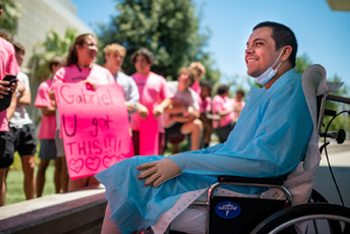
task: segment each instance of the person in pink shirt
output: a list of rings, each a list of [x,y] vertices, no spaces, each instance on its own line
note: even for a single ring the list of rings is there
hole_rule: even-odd
[[[245,101],[244,103],[243,99],[245,95],[245,94],[243,90],[238,90],[236,93],[236,98],[233,99],[233,120],[235,124],[237,122],[242,110],[245,105]]]
[[[151,72],[151,67],[153,63],[153,55],[147,48],[141,48],[131,56],[131,60],[135,67],[136,71],[131,77],[133,78],[138,88],[140,97],[137,111],[131,118],[132,136],[135,155],[140,155],[140,150],[141,140],[140,125],[141,119],[146,120],[150,118],[156,119],[158,124],[159,142],[159,148],[155,154],[162,154],[165,143],[165,137],[163,125],[163,113],[166,108],[168,108],[171,103],[171,99],[174,95],[168,86],[167,86],[165,78],[155,73]]]
[[[60,192],[62,183],[61,182],[61,178],[67,180],[68,178],[66,167],[61,166],[65,163],[64,157],[57,157],[57,153],[55,141],[56,125],[56,107],[54,101],[50,99],[49,94],[52,84],[53,76],[58,69],[64,65],[64,59],[60,57],[54,57],[49,63],[49,67],[52,75],[45,81],[40,84],[38,90],[36,98],[34,105],[42,111],[40,130],[39,129],[38,138],[41,142],[40,146],[39,155],[40,161],[39,168],[37,172],[36,185],[37,185],[36,190],[37,197],[41,197],[45,183],[45,178],[46,170],[49,164],[50,160],[55,160],[55,164],[54,181],[56,194]],[[63,173],[66,175],[61,177],[61,173]],[[64,170],[60,169],[64,168]]]
[[[97,55],[98,50],[96,40],[94,36],[90,33],[86,33],[78,36],[71,47],[67,59],[67,65],[61,68],[55,73],[53,81],[53,86],[50,92],[50,97],[54,100],[54,91],[53,87],[59,83],[84,83],[90,86],[95,89],[95,84],[104,85],[110,84],[117,85],[113,76],[107,69],[93,63]],[[94,176],[86,177],[74,180],[70,180],[68,184],[68,191],[72,191],[88,186],[94,185],[98,185],[99,183]]]
[[[217,121],[213,121],[213,126],[219,138],[220,143],[222,143],[226,141],[229,134],[233,128],[234,127],[233,116],[233,105],[232,101],[229,97],[229,87],[226,85],[220,85],[218,88],[218,94],[213,98],[212,107],[214,116],[215,115],[219,115],[221,120]]]
[[[199,62],[192,62],[189,67],[190,69],[194,71],[195,76],[195,80],[192,86],[191,87],[200,97],[201,92],[200,79],[201,79],[204,74],[205,76],[206,71],[205,67]]]
[[[10,106],[7,110],[11,109],[12,115],[13,115],[15,108],[17,100],[17,95],[15,91],[17,87],[17,82],[13,83],[10,87],[6,87],[11,83],[7,81],[3,81],[3,79],[7,74],[12,75],[17,75],[19,71],[16,60],[15,55],[15,51],[13,45],[4,39],[0,37],[0,102],[3,102],[5,97],[6,96],[12,93],[11,103]],[[0,206],[3,206],[5,204],[6,192],[6,187],[5,182],[6,172],[13,161],[13,157],[8,157],[10,154],[5,153],[7,138],[9,129],[8,126],[8,120],[11,116],[10,113],[5,110],[0,113]],[[2,4],[1,0],[0,1],[0,18],[2,14]]]

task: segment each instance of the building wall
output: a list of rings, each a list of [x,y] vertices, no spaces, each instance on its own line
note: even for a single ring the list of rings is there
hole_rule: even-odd
[[[28,73],[31,71],[27,68],[29,60],[33,53],[33,48],[37,43],[45,41],[47,33],[52,29],[63,36],[68,27],[75,28],[79,34],[89,32],[93,33],[92,29],[90,28],[79,19],[76,14],[77,9],[73,3],[69,0],[15,0],[21,4],[21,15],[18,21],[16,32],[13,39],[23,44],[26,50],[25,61],[22,67],[22,70]]]
[[[79,19],[76,14],[77,10],[75,5],[69,0],[13,0],[18,2],[21,7],[21,15],[18,21],[16,31],[12,39],[19,42],[24,46],[26,51],[25,55],[25,59],[21,67],[21,71],[26,73],[30,79],[30,83],[32,100],[32,104],[26,108],[38,131],[39,127],[41,113],[39,109],[33,106],[36,96],[39,82],[33,79],[33,69],[29,67],[29,61],[33,54],[35,45],[46,40],[47,33],[53,28],[62,38],[67,28],[73,28],[77,30],[78,34],[87,33],[87,32],[94,33],[92,29],[90,28]]]

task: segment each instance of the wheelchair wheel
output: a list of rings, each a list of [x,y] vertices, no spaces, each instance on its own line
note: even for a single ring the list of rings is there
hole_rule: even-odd
[[[283,233],[292,233],[291,228],[293,225],[300,224],[307,221],[314,221],[309,223],[306,233],[330,233],[339,234],[343,233],[350,234],[350,209],[342,206],[332,204],[320,203],[315,203],[313,204],[307,204],[289,207],[273,214],[258,225],[251,233],[254,234],[263,234],[270,233],[268,234]]]

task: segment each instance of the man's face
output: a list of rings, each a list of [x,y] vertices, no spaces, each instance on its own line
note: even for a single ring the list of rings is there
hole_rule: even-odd
[[[121,70],[120,69],[123,63],[124,59],[124,57],[119,54],[119,52],[115,51],[117,52],[113,52],[107,55],[106,56],[106,61],[109,65],[110,66],[111,66],[117,70]]]
[[[16,51],[15,55],[18,66],[21,66],[24,60],[24,53],[21,51],[17,52]]]
[[[207,98],[205,97],[210,97],[211,95],[211,89],[209,87],[203,86],[202,88],[201,86],[201,91],[200,95],[202,99]]]
[[[179,83],[180,83],[184,84],[186,88],[189,88],[192,82],[192,80],[191,80],[189,75],[184,73],[182,73],[182,75],[181,73],[179,77],[178,75],[178,79]]]
[[[268,67],[272,66],[278,57],[282,48],[276,52],[275,47],[275,40],[271,37],[273,29],[270,27],[262,27],[253,31],[248,40],[247,44],[247,48],[245,51],[245,60],[247,68],[247,73],[249,76],[256,77],[263,73]]]
[[[151,64],[149,63],[144,55],[138,55],[135,60],[135,63],[134,63],[137,73],[144,75],[146,75],[150,72],[151,66]]]

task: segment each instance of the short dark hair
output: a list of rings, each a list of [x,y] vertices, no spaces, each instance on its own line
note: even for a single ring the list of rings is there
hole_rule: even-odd
[[[25,49],[23,45],[20,43],[16,41],[15,41],[11,43],[13,44],[16,54],[17,53],[22,52],[23,54],[25,53]]]
[[[2,1],[0,0],[0,10],[2,10]]]
[[[227,91],[228,93],[229,87],[228,85],[220,85],[218,88],[217,94],[218,93],[220,95],[225,94]]]
[[[241,90],[237,90],[236,94],[241,93],[243,97],[245,96],[245,92],[244,91],[240,89]]]
[[[131,63],[134,64],[135,64],[137,56],[139,55],[143,55],[145,57],[149,64],[153,65],[154,57],[152,53],[152,52],[147,49],[142,47],[131,55]]]
[[[293,67],[295,67],[296,61],[296,55],[298,47],[296,38],[292,30],[286,26],[275,22],[266,21],[258,24],[253,28],[253,31],[259,28],[264,27],[271,27],[273,31],[271,36],[274,40],[275,42],[276,50],[280,49],[281,47],[289,45],[292,47],[292,51],[288,59],[292,66]]]
[[[201,80],[200,83],[200,87],[206,87],[211,90],[212,90],[212,83],[208,80]]]
[[[63,57],[57,56],[53,58],[49,61],[49,68],[51,72],[53,72],[52,65],[60,65],[64,66],[65,64],[65,59]]]

